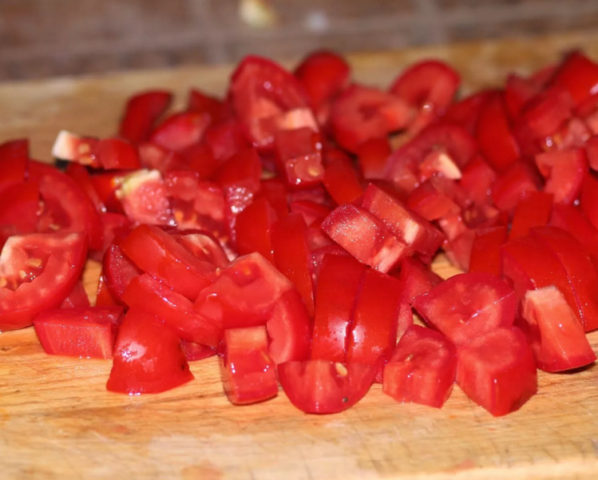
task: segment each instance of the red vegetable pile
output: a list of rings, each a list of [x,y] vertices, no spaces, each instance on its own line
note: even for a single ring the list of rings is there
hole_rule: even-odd
[[[401,72],[388,90],[353,83],[347,62],[330,51],[310,54],[292,73],[267,59],[247,56],[234,71],[224,100],[191,89],[185,110],[170,112],[170,91],[142,91],[127,102],[117,135],[105,139],[62,131],[52,149],[65,171],[29,159],[27,140],[13,140],[0,145],[0,330],[33,326],[47,353],[113,359],[107,389],[130,394],[161,392],[193,379],[187,362],[219,355],[224,390],[232,404],[260,402],[278,395],[279,384],[293,404],[307,413],[340,412],[359,401],[374,382],[382,382],[384,392],[398,401],[442,407],[456,382],[469,397],[496,416],[508,413],[522,406],[537,390],[537,368],[554,373],[591,365],[596,358],[585,333],[598,327],[598,64],[578,52],[569,53],[560,63],[527,76],[509,75],[503,88],[483,90],[456,101],[461,77],[441,61],[422,61]],[[87,258],[102,262],[95,305],[91,306],[80,278]],[[429,268],[440,250],[464,273],[443,280]],[[426,326],[412,323],[414,310]]]

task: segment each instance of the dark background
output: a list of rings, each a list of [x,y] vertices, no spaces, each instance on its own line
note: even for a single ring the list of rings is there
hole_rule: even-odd
[[[270,0],[263,17],[241,13],[254,9],[259,0],[0,0],[0,80],[45,77],[59,75],[76,75],[125,69],[158,68],[186,64],[235,62],[246,53],[256,53],[281,59],[296,59],[315,47],[328,47],[342,52],[395,49],[407,46],[502,37],[514,37],[573,31],[595,31],[598,27],[598,0],[364,0],[331,0],[318,2],[311,0]]]

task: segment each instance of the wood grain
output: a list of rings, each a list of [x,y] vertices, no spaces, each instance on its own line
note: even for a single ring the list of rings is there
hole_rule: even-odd
[[[14,479],[68,479],[139,478],[174,479],[376,479],[381,478],[552,479],[595,478],[598,471],[598,368],[594,366],[573,374],[540,374],[538,394],[519,411],[504,418],[494,418],[467,399],[457,387],[442,410],[393,402],[376,384],[362,402],[345,413],[332,416],[304,416],[288,403],[283,393],[269,403],[233,408],[222,393],[217,365],[213,359],[192,364],[195,381],[164,394],[130,397],[106,392],[105,385],[111,362],[53,357],[43,354],[32,329],[0,334],[0,477]],[[35,157],[47,159],[55,133],[63,127],[83,133],[106,135],[114,130],[122,102],[131,92],[154,86],[171,88],[182,96],[191,84],[219,94],[231,69],[197,67],[184,70],[117,74],[76,80],[70,79],[0,85],[0,140],[20,136],[30,136]],[[463,45],[351,57],[356,77],[366,82],[384,85],[406,64],[424,55],[446,58],[463,71],[468,89],[500,82],[508,70],[525,71],[558,60],[560,52],[579,45],[598,59],[598,36],[573,36],[471,45]],[[440,258],[435,265],[445,276],[455,272]],[[92,286],[98,268],[91,265],[86,282]],[[589,336],[592,346],[598,350],[598,332]]]

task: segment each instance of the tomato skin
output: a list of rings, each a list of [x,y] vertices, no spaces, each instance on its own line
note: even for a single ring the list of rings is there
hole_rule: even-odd
[[[212,123],[226,119],[229,114],[228,107],[224,102],[217,98],[209,95],[195,88],[190,88],[187,101],[187,110],[195,112],[208,114]]]
[[[150,90],[152,91],[141,92],[131,97],[127,102],[121,123],[119,129],[119,135],[133,143],[138,143],[147,139],[155,123],[158,119],[169,107],[173,97],[171,92],[162,90]]]
[[[107,170],[131,170],[141,168],[141,164],[138,153],[132,144],[124,140],[117,138],[106,138],[100,140],[95,147],[94,154],[100,166]]]
[[[522,303],[522,316],[525,325],[524,330],[528,335],[539,369],[550,372],[557,372],[569,370],[585,366],[594,362],[596,357],[586,337],[584,329],[561,292],[554,285],[527,291]]]
[[[194,300],[202,289],[211,283],[214,277],[215,266],[210,263],[197,258],[173,237],[159,227],[142,224],[135,228],[118,243],[122,251],[139,269],[161,278],[176,291],[190,299]]]
[[[116,334],[123,312],[121,307],[88,307],[84,307],[54,310],[47,310],[36,316],[33,322],[37,336],[47,354],[62,355],[89,358],[111,358]]]
[[[595,94],[598,88],[598,65],[589,59],[582,53],[578,51],[571,52],[557,69],[551,80],[551,85],[557,85],[565,88],[569,93],[577,106],[583,103],[590,95]]]
[[[337,204],[351,203],[355,201],[363,195],[364,189],[362,185],[362,180],[359,173],[350,158],[345,155],[330,156],[325,154],[325,164],[322,182],[327,192]]]
[[[501,245],[507,241],[507,226],[497,226],[486,229],[476,231],[471,250],[468,272],[484,272],[496,275],[501,275],[500,250]]]
[[[588,162],[584,150],[579,148],[546,152],[536,155],[535,162],[539,170],[546,179],[546,183],[543,191],[554,194],[554,203],[559,203],[572,204],[578,197],[582,187],[585,178],[589,171]]]
[[[307,360],[305,361],[292,361],[278,365],[278,374],[280,383],[288,398],[294,406],[306,413],[325,414],[337,413],[346,410],[358,402],[367,392],[373,382],[376,372],[376,366],[353,363],[342,363],[324,360]]]
[[[122,297],[127,286],[132,279],[143,273],[139,268],[126,257],[121,248],[116,244],[112,244],[107,249],[102,260],[102,275],[106,284],[107,289],[116,302],[123,303]]]
[[[457,383],[468,396],[494,416],[502,416],[518,409],[537,391],[537,373],[535,360],[530,346],[521,330],[515,327],[491,330],[473,340],[470,344],[458,348]]]
[[[224,353],[220,358],[220,368],[223,386],[225,392],[230,402],[237,405],[244,405],[264,401],[274,397],[278,394],[278,387],[275,364],[268,354],[268,340],[265,326],[255,326],[253,327],[226,329],[224,333],[223,342]]]
[[[274,261],[273,253],[272,230],[277,219],[276,212],[265,197],[258,195],[253,200],[246,208],[237,215],[235,223],[235,237],[236,249],[240,255],[258,252],[270,261]]]
[[[187,148],[201,140],[206,129],[210,122],[210,117],[207,113],[189,112],[180,112],[172,115],[163,120],[153,131],[150,136],[149,141],[155,144],[170,151],[179,152]]]
[[[369,180],[378,179],[383,179],[386,166],[386,161],[392,152],[389,140],[383,137],[378,138],[373,138],[364,142],[357,147],[356,152],[358,164],[364,178]]]
[[[383,385],[383,392],[399,402],[413,402],[439,408],[443,405],[450,395],[456,377],[457,361],[457,352],[455,347],[444,335],[437,331],[416,325],[412,325],[406,331],[397,344],[388,362],[384,368]]]
[[[36,181],[28,181],[13,184],[1,190],[0,191],[0,231],[7,236],[31,233],[35,232],[37,228],[40,198],[39,185]]]
[[[553,206],[551,216],[549,221],[549,225],[558,227],[568,232],[576,238],[585,248],[592,258],[595,265],[598,265],[598,231],[584,214],[579,207],[569,205],[557,204]]]
[[[509,232],[509,239],[516,239],[526,236],[533,227],[544,225],[548,223],[551,214],[554,197],[550,192],[531,192],[521,199],[515,208],[511,224],[511,228]]]
[[[80,308],[90,307],[90,303],[82,281],[83,280],[79,280],[68,295],[63,301],[59,307],[63,309]]]
[[[182,339],[216,348],[220,339],[220,329],[213,325],[194,311],[193,304],[189,299],[173,290],[158,279],[148,274],[144,273],[132,279],[126,287],[122,296],[124,303],[135,310],[144,311],[157,315]]]
[[[438,329],[457,345],[469,344],[484,333],[498,328],[511,326],[514,322],[518,304],[517,298],[512,288],[498,276],[484,273],[464,273],[453,276],[435,286],[428,292],[415,298],[413,304],[414,308],[421,314],[425,321]]]
[[[315,307],[313,337],[311,348],[311,359],[318,359],[343,362],[346,356],[346,348],[353,312],[355,299],[358,294],[366,267],[350,256],[329,254],[323,256],[317,279],[315,294]]]
[[[129,309],[125,315],[119,330],[114,349],[113,364],[106,387],[109,391],[134,395],[145,393],[160,393],[190,381],[193,377],[181,348],[178,336],[161,322],[156,316],[133,309]]]
[[[322,164],[321,143],[319,134],[308,127],[276,131],[274,146],[277,165],[277,168],[281,175],[289,186],[298,188],[317,184],[323,179],[324,169]]]
[[[30,325],[37,314],[48,309],[57,308],[68,295],[79,278],[83,268],[87,252],[87,245],[85,236],[79,233],[40,233],[10,237],[5,243],[0,254],[0,275],[8,284],[0,288],[0,331],[19,329]],[[19,269],[27,272],[30,281],[22,281],[19,274]],[[29,265],[27,260],[41,263],[39,267]],[[12,283],[16,288],[10,288]]]
[[[321,228],[328,236],[361,262],[385,273],[395,266],[406,253],[406,245],[390,232],[383,222],[363,208],[352,204],[344,204],[333,210],[321,224]]]
[[[492,188],[492,199],[495,205],[500,211],[511,212],[523,197],[531,192],[539,190],[541,182],[537,173],[530,166],[524,163],[518,162],[513,164],[506,170],[499,175]]]

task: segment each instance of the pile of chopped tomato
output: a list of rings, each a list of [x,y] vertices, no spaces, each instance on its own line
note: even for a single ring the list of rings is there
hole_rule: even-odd
[[[193,89],[183,110],[171,111],[172,92],[162,90],[144,91],[129,99],[114,137],[98,138],[65,131],[59,133],[52,152],[62,170],[31,160],[26,139],[0,144],[0,331],[33,326],[45,351],[52,354],[113,359],[107,390],[131,394],[162,392],[193,379],[188,363],[218,355],[224,391],[233,405],[267,401],[279,393],[279,386],[295,406],[308,413],[335,413],[351,407],[363,397],[375,381],[394,400],[441,407],[455,384],[493,415],[504,415],[521,407],[537,390],[537,371],[558,372],[583,368],[597,359],[585,335],[598,325],[598,65],[580,52],[570,53],[558,64],[526,76],[510,74],[502,88],[482,90],[459,99],[460,74],[442,61],[424,60],[402,71],[387,90],[353,82],[349,64],[334,52],[320,51],[307,56],[293,73],[264,58],[249,56],[237,66],[222,100]],[[87,258],[102,263],[95,303],[91,305],[80,279]],[[430,265],[441,250],[462,273],[445,280],[433,272]]]

